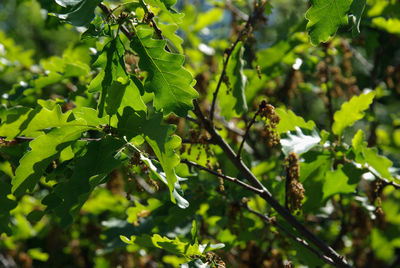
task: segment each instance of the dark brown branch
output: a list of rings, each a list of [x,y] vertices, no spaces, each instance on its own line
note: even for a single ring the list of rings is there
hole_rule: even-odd
[[[265,223],[271,224],[284,233],[290,238],[309,250],[313,253],[318,257],[328,264],[335,266],[335,264],[332,260],[332,259],[322,254],[308,244],[305,240],[298,237],[293,234],[288,230],[280,224],[273,218],[267,216],[251,209],[247,204],[241,205],[251,213],[257,216],[262,219]]]
[[[316,246],[319,250],[332,259],[336,267],[351,267],[339,254],[317,237],[303,225],[286,209],[281,205],[255,176],[243,162],[238,158],[233,150],[219,134],[215,129],[211,121],[205,118],[199,107],[197,101],[194,101],[195,110],[194,111],[204,127],[208,131],[211,136],[213,141],[220,146],[230,160],[241,173],[243,177],[249,181],[251,185],[261,190],[260,196],[270,205],[295,229],[310,242]]]

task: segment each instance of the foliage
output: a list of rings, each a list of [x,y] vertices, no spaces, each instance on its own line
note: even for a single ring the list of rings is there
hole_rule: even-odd
[[[13,267],[298,267],[395,267],[399,266],[400,204],[400,112],[400,2],[392,0],[332,0],[253,1],[95,0],[19,0],[0,3],[0,214],[0,266]]]

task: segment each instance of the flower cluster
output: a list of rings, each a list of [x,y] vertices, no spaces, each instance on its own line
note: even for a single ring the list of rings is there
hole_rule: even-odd
[[[263,100],[260,105],[259,108],[261,118],[265,119],[265,125],[263,131],[261,132],[261,136],[268,141],[268,146],[271,147],[275,146],[275,145],[279,144],[280,140],[279,134],[276,129],[280,119],[279,115],[276,113],[275,109],[272,105],[268,104],[267,104],[265,100]]]
[[[286,194],[287,206],[291,212],[301,209],[302,204],[302,200],[304,199],[304,190],[303,186],[299,180],[300,173],[300,169],[298,160],[298,156],[293,152],[289,154],[287,159],[286,176]]]

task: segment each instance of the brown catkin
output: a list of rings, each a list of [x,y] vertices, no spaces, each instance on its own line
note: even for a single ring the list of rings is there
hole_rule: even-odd
[[[301,208],[302,204],[302,200],[304,199],[304,193],[305,191],[303,186],[299,180],[300,172],[300,168],[299,164],[298,157],[294,152],[291,152],[288,157],[287,160],[288,163],[286,169],[286,205],[292,213],[293,212]]]

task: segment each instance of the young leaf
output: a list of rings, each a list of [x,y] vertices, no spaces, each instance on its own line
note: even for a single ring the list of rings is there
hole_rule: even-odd
[[[178,26],[175,24],[168,24],[168,25],[160,23],[158,25],[163,34],[176,48],[182,55],[183,51],[182,44],[183,43],[183,39],[175,33],[178,29]]]
[[[157,234],[151,236],[147,235],[143,235],[135,238],[134,242],[140,246],[151,247],[155,247],[163,249],[171,253],[187,257],[194,255],[201,255],[198,244],[191,245],[189,242],[183,242],[177,237],[173,240],[166,237],[162,237]]]
[[[234,109],[237,114],[241,114],[247,110],[247,106],[245,94],[245,88],[247,79],[243,72],[244,62],[243,58],[244,48],[242,42],[239,42],[236,46],[232,53],[231,57],[226,70],[226,74],[232,87],[232,93],[235,100],[234,105]]]
[[[20,160],[20,164],[16,170],[15,177],[12,181],[12,191],[14,195],[21,196],[27,189],[32,190],[42,175],[49,164],[55,159],[56,159],[60,152],[81,137],[81,133],[90,129],[83,125],[86,123],[80,119],[75,122],[82,126],[70,125],[72,126],[65,126],[51,130],[48,134],[42,135],[30,142],[31,151],[27,152]]]
[[[284,109],[285,108],[277,108],[276,111],[280,118],[280,120],[277,126],[277,130],[280,134],[288,132],[286,131],[291,131],[296,130],[296,126],[297,127],[305,129],[312,130],[316,127],[314,122],[310,120],[307,122],[301,117],[293,113],[293,111]]]
[[[193,107],[192,101],[199,95],[193,87],[193,77],[182,65],[184,60],[184,56],[167,52],[164,48],[167,41],[152,39],[153,30],[148,27],[138,27],[137,32],[132,41],[131,46],[140,56],[139,66],[142,70],[147,71],[149,75],[145,83],[145,89],[149,92],[154,92],[155,96],[154,101],[154,105],[157,110],[162,110],[164,114],[168,114],[172,112],[180,116],[185,116]]]
[[[317,45],[321,42],[326,42],[330,36],[334,35],[339,27],[339,26],[348,24],[347,13],[349,10],[353,0],[311,0],[311,7],[306,14],[306,18],[309,22],[307,24],[307,29],[309,32],[310,38],[313,45]]]
[[[355,96],[348,102],[343,103],[339,111],[335,112],[334,117],[334,122],[332,126],[332,132],[337,135],[341,136],[345,128],[353,125],[357,121],[364,117],[364,112],[369,106],[372,102],[376,92],[372,91],[366,94],[362,94],[359,96]]]
[[[144,111],[135,112],[132,108],[126,107],[123,112],[123,116],[119,118],[118,128],[121,130],[120,135],[126,136],[129,139],[139,135],[142,135],[153,150],[157,157],[165,173],[171,195],[171,201],[175,203],[175,199],[173,196],[173,192],[175,188],[175,184],[178,180],[175,172],[175,168],[180,162],[180,157],[173,151],[181,145],[181,139],[175,135],[171,136],[175,129],[175,126],[171,125],[163,125],[162,122],[163,118],[161,113],[156,114],[147,119]]]

